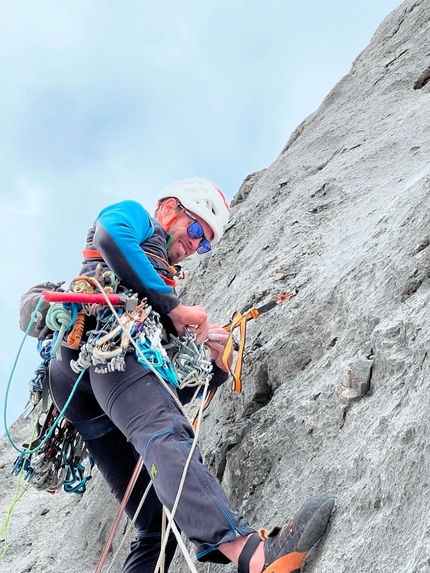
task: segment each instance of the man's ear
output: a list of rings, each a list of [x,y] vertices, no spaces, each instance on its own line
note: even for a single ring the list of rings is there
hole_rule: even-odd
[[[158,210],[162,212],[165,216],[167,216],[171,217],[176,211],[176,209],[178,204],[178,200],[177,199],[172,197],[165,200],[160,204]]]
[[[178,200],[175,198],[168,198],[158,205],[156,213],[156,217],[159,222],[166,231],[177,217],[178,215],[177,205],[178,207]]]

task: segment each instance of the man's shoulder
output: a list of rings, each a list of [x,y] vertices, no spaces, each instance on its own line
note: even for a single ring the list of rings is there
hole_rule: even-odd
[[[152,228],[154,220],[148,211],[137,201],[128,199],[122,201],[110,204],[101,211],[98,216],[98,221],[107,221],[119,224],[123,222],[130,225],[139,227],[143,225]]]
[[[111,204],[105,207],[101,212],[101,214],[107,211],[116,211],[143,212],[147,213],[149,218],[153,218],[151,216],[142,204],[135,200],[131,199],[124,199],[126,200],[119,201]]]

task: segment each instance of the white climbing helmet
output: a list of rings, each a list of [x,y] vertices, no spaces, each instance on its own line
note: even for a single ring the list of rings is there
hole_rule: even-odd
[[[214,234],[214,238],[210,241],[213,245],[219,242],[222,236],[229,219],[229,207],[226,198],[220,189],[208,180],[201,178],[192,178],[170,184],[161,190],[157,197],[158,202],[164,199],[171,197],[177,198],[184,207],[202,219],[210,226]]]

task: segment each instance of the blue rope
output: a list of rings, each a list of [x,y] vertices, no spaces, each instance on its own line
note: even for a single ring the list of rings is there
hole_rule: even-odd
[[[28,325],[21,343],[18,350],[6,388],[4,410],[4,424],[6,432],[9,438],[7,419],[7,408],[9,393],[13,376],[15,372],[17,365],[18,360],[22,351],[23,346],[32,326],[38,311],[44,300],[44,296],[41,296],[35,309],[31,316],[31,319]]]
[[[67,330],[70,330],[74,323],[75,323],[78,312],[84,307],[81,303],[63,303],[63,306],[66,310],[71,311],[71,320]]]
[[[146,338],[145,341],[138,340],[136,341],[139,349],[136,353],[137,361],[150,370],[154,369],[170,384],[175,387],[179,387],[179,383],[177,375],[170,361],[165,359],[157,348],[151,350],[151,344]]]

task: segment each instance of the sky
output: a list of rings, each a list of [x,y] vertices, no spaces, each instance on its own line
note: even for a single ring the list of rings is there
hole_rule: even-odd
[[[10,384],[6,416],[8,427],[22,413],[28,397],[28,383],[40,361],[34,338],[25,340],[21,354],[16,356],[24,337],[18,326],[19,296],[35,283],[71,279],[78,273],[87,230],[103,207],[122,199],[136,199],[152,212],[157,191],[173,181],[195,176],[211,179],[231,200],[248,174],[270,166],[282,150],[293,130],[311,113],[315,111],[332,88],[347,72],[385,17],[401,3],[397,0],[321,1],[264,0],[162,0],[154,1],[72,0],[3,0],[0,5],[0,205],[3,279],[0,289],[0,406],[3,420],[6,388]]]

